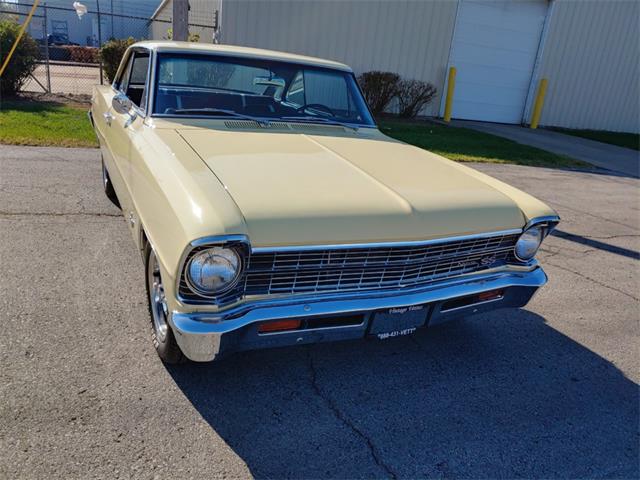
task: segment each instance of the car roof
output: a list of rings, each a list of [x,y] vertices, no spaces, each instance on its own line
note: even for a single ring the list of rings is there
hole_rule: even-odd
[[[207,53],[222,55],[284,61],[288,61],[308,65],[317,66],[351,72],[351,68],[347,65],[329,60],[277,51],[262,49],[229,45],[209,44],[190,42],[164,41],[140,41],[131,46],[134,47],[142,47],[162,52]]]

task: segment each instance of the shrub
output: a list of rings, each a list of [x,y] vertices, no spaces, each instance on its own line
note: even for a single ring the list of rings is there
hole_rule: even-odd
[[[398,92],[398,86],[400,79],[399,75],[391,72],[372,71],[361,74],[358,78],[358,81],[367,102],[374,115],[378,115],[384,111]]]
[[[69,52],[69,60],[73,62],[84,63],[99,63],[99,53],[98,48],[94,47],[80,46],[65,46],[61,48],[63,48]]]
[[[37,44],[33,38],[25,32],[20,41],[0,80],[0,95],[12,95],[18,92],[31,73],[35,70],[37,60],[39,56],[39,50]],[[20,27],[15,21],[7,20],[0,20],[0,66],[4,63],[5,59],[8,54],[18,35]]]
[[[99,50],[99,57],[103,63],[103,69],[106,77],[109,82],[112,82],[116,74],[123,56],[129,46],[136,42],[135,38],[130,37],[127,39],[111,39],[102,46]]]
[[[430,83],[418,80],[401,80],[398,84],[397,95],[399,107],[399,116],[406,118],[414,118],[436,95],[437,91],[436,87]]]

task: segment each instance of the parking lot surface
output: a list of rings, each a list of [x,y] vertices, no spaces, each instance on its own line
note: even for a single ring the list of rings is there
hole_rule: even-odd
[[[557,209],[563,220],[555,235],[546,240],[540,258],[551,280],[526,309],[501,311],[446,324],[405,337],[384,341],[361,341],[245,353],[216,364],[189,364],[166,368],[157,358],[149,338],[142,263],[119,212],[101,192],[99,150],[1,146],[0,153],[0,312],[3,329],[0,351],[0,478],[361,478],[485,478],[489,477],[638,478],[639,369],[639,180],[626,177],[512,166],[476,165],[480,169],[541,198]]]

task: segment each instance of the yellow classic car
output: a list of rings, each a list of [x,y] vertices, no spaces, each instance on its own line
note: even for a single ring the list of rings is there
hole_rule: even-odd
[[[105,194],[122,210],[145,265],[152,337],[159,357],[170,364],[185,359],[208,361],[242,350],[369,337],[383,339],[395,337],[460,316],[505,307],[522,307],[548,279],[534,257],[543,239],[560,221],[555,211],[529,195],[474,170],[383,135],[376,126],[350,67],[332,61],[259,49],[162,41],[136,43],[127,50],[112,85],[95,87],[89,114],[100,143]]]

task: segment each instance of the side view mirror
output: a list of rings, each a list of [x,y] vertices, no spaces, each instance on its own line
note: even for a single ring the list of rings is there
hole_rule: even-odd
[[[119,114],[125,114],[129,115],[129,119],[125,122],[124,127],[126,128],[133,123],[137,116],[137,114],[132,110],[133,105],[132,101],[122,93],[118,93],[113,97],[112,102],[112,106],[115,111]]]
[[[118,93],[113,97],[112,102],[112,106],[115,111],[120,114],[128,114],[132,108],[133,104],[132,104],[131,100],[121,93]]]
[[[266,77],[258,76],[253,78],[253,85],[260,85],[272,87],[275,87],[274,96],[275,100],[280,101],[282,96],[283,91],[286,84],[285,80],[280,77]]]

